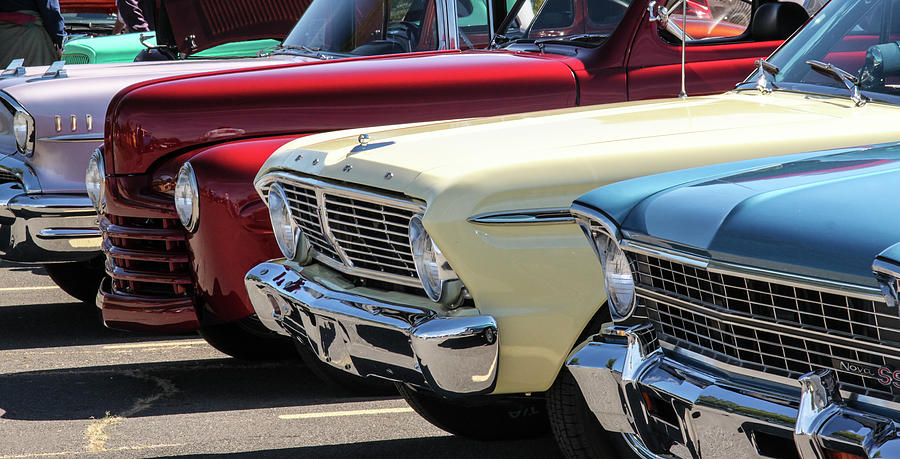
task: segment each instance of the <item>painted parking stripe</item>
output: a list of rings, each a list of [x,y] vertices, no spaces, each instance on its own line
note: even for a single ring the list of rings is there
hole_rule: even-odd
[[[325,412],[279,415],[278,418],[284,420],[308,419],[334,417],[369,415],[382,414],[401,413],[408,413],[413,412],[413,409],[408,407],[403,407],[401,408],[390,408],[376,409],[354,410]]]
[[[96,454],[95,452],[79,451],[65,451],[61,452],[38,453],[15,455],[4,455],[0,456],[0,459],[19,459],[32,458],[49,457],[72,456],[87,454]],[[140,451],[162,448],[171,448],[185,446],[187,443],[178,443],[176,444],[165,444],[149,445],[129,446],[105,449],[97,452]]]
[[[38,286],[34,287],[20,287],[0,288],[0,292],[28,291],[49,290],[59,290],[59,286]]]
[[[121,349],[142,348],[165,347],[179,346],[196,345],[205,345],[207,341],[200,339],[195,340],[186,340],[162,342],[144,343],[139,343],[115,345],[106,345],[101,349]]]

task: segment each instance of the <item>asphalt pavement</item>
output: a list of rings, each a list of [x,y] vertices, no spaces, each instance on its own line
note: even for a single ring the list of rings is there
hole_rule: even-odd
[[[103,328],[95,306],[78,302],[56,287],[40,267],[0,263],[0,459],[15,458],[80,456],[93,457],[190,457],[231,456],[343,458],[348,457],[559,457],[551,436],[515,442],[478,442],[452,436],[421,419],[398,396],[362,397],[320,383],[299,361],[245,362],[233,359],[207,345],[198,335],[160,336],[136,335]]]

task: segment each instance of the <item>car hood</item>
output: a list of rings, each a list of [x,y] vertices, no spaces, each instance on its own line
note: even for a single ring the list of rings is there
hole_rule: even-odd
[[[676,186],[648,197],[635,206],[621,224],[624,237],[651,244],[691,252],[711,260],[800,275],[876,287],[871,267],[876,255],[900,240],[900,214],[891,211],[900,195],[900,144],[879,148],[864,148],[775,164],[767,167]],[[579,200],[591,203],[590,196]]]
[[[895,112],[894,108],[870,106],[871,111],[848,110],[844,101],[825,101],[792,94],[783,94],[776,97],[760,96],[755,93],[729,93],[716,96],[612,104],[598,107],[567,109],[474,119],[344,131],[305,137],[284,146],[265,163],[260,174],[279,169],[382,188],[428,201],[438,191],[470,174],[507,168],[546,169],[541,182],[563,182],[579,173],[563,168],[603,164],[628,165],[622,173],[607,166],[590,172],[599,181],[626,179],[635,166],[652,174],[657,165],[643,163],[640,155],[664,152],[665,169],[690,167],[701,164],[828,148],[841,141],[820,131],[820,126],[888,126],[887,115]],[[731,155],[728,149],[754,142],[760,144],[754,153]],[[862,136],[841,130],[851,146],[863,143]],[[362,146],[357,138],[361,133],[370,136],[368,146]],[[702,158],[691,151],[712,151],[713,158]],[[898,130],[888,129],[896,138]],[[383,180],[389,171],[392,179]]]
[[[282,41],[286,37],[313,0],[256,0],[248,2],[243,0],[164,0],[157,14],[157,44],[175,47],[180,53],[193,54],[225,43],[261,39],[275,39]]]
[[[28,67],[25,76],[0,80],[0,88],[25,108],[35,119],[36,135],[38,139],[63,135],[85,135],[96,134],[97,139],[102,139],[103,125],[107,107],[115,94],[124,88],[143,81],[174,76],[223,70],[276,65],[306,59],[293,56],[289,62],[283,57],[229,60],[199,60],[185,61],[74,65],[63,67],[68,76],[58,78],[42,77],[49,67]],[[63,116],[63,129],[59,133],[55,128],[55,116]],[[85,120],[85,114],[93,117],[93,128],[88,131]],[[73,114],[77,119],[75,131],[71,129],[70,118]]]
[[[116,0],[59,0],[60,11],[64,13],[71,12],[81,12],[92,13],[96,12],[114,14],[117,12]]]

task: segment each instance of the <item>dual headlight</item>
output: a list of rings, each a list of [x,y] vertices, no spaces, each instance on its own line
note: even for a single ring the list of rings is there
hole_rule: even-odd
[[[636,305],[634,276],[631,268],[631,264],[626,255],[615,240],[602,231],[598,232],[585,223],[582,226],[601,262],[604,274],[604,278],[611,315],[614,320],[622,320],[628,318],[632,313]]]
[[[34,120],[32,116],[26,112],[21,110],[17,110],[13,119],[13,129],[18,151],[27,156],[33,155],[35,138]]]
[[[85,182],[88,195],[98,213],[102,214],[105,210],[105,168],[103,156],[99,149],[93,152],[86,171]]]
[[[199,218],[199,191],[196,176],[190,162],[186,162],[180,169],[178,173],[174,190],[174,199],[176,211],[180,221],[187,230],[192,232],[197,229]]]

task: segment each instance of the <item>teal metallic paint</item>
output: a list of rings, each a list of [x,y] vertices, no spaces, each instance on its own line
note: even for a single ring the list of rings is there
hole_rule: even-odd
[[[597,189],[579,198],[576,203],[600,210],[617,222],[626,238],[651,245],[684,251],[717,261],[873,287],[877,287],[871,268],[873,259],[883,252],[900,261],[900,245],[885,249],[900,241],[900,213],[895,210],[900,193],[900,144],[882,147],[865,147],[733,163],[662,174],[622,182]]]

